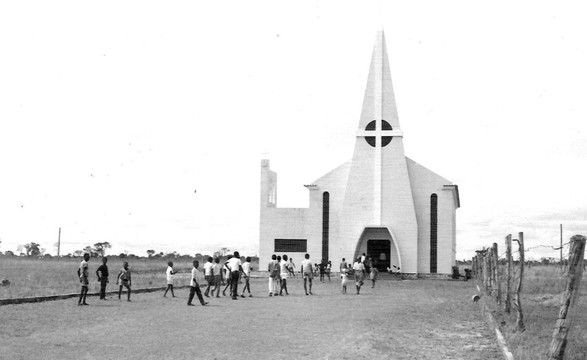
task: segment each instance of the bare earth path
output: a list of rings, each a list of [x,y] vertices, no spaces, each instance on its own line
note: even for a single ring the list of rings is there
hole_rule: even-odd
[[[252,279],[253,297],[234,301],[227,297],[210,299],[209,306],[186,307],[188,289],[177,290],[178,298],[162,298],[162,292],[133,294],[131,303],[113,297],[104,302],[92,297],[88,298],[89,306],[78,307],[76,299],[30,304],[0,306],[0,359],[229,359],[306,359],[501,359],[501,354],[496,344],[494,332],[487,325],[477,303],[470,301],[475,289],[473,282],[427,280],[379,281],[373,290],[367,282],[359,296],[355,295],[354,283],[343,296],[338,279],[323,283],[314,281],[314,296],[305,296],[300,278],[289,279],[290,296],[268,298],[266,279]]]

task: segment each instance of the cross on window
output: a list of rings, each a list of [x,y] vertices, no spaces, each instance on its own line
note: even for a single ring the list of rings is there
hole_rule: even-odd
[[[377,137],[381,137],[381,147],[387,146],[391,141],[394,136],[402,137],[403,135],[402,130],[393,130],[392,126],[388,122],[384,120],[380,120],[380,128],[378,129],[378,120],[373,120],[367,124],[364,131],[359,131],[358,136],[364,137],[366,141],[370,146],[375,147],[377,146]]]

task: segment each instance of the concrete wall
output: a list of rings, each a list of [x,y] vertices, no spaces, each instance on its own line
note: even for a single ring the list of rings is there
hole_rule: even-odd
[[[412,183],[412,191],[417,210],[419,239],[418,242],[419,253],[418,260],[418,273],[430,273],[430,198],[434,192],[438,197],[437,219],[438,221],[437,232],[437,273],[450,274],[455,261],[454,251],[456,242],[455,219],[456,206],[455,205],[454,192],[445,190],[444,185],[452,184],[451,183],[428,169],[408,158],[407,157],[408,167]]]

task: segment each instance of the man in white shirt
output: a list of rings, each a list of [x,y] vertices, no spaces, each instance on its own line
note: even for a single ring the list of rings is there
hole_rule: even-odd
[[[300,271],[302,274],[304,281],[304,288],[306,295],[312,295],[312,290],[313,268],[313,263],[309,260],[310,256],[309,254],[305,254],[305,258],[302,263]],[[307,286],[307,282],[309,282],[309,294],[308,291]]]
[[[209,297],[209,293],[212,285],[213,285],[214,281],[213,270],[213,259],[212,257],[208,257],[206,262],[204,266],[204,271],[205,279],[207,282],[207,287],[204,293],[205,297]]]
[[[231,287],[231,296],[233,300],[238,300],[238,284],[241,272],[243,272],[242,263],[240,259],[240,255],[238,251],[235,251],[233,257],[225,263],[225,267],[230,271]]]

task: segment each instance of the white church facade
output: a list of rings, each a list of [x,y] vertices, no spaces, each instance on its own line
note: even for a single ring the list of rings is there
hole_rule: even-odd
[[[402,273],[419,274],[450,274],[455,263],[456,243],[456,210],[460,206],[458,186],[404,155],[403,134],[398,117],[383,32],[378,32],[375,43],[357,132],[353,158],[306,186],[309,192],[309,208],[277,208],[277,174],[271,170],[269,160],[263,159],[261,163],[260,220],[260,242],[259,253],[261,264],[269,260],[272,254],[286,254],[301,263],[305,253],[309,253],[313,261],[330,260],[336,271],[343,257],[350,263],[364,253],[370,255],[380,270],[395,266],[400,267]]]

